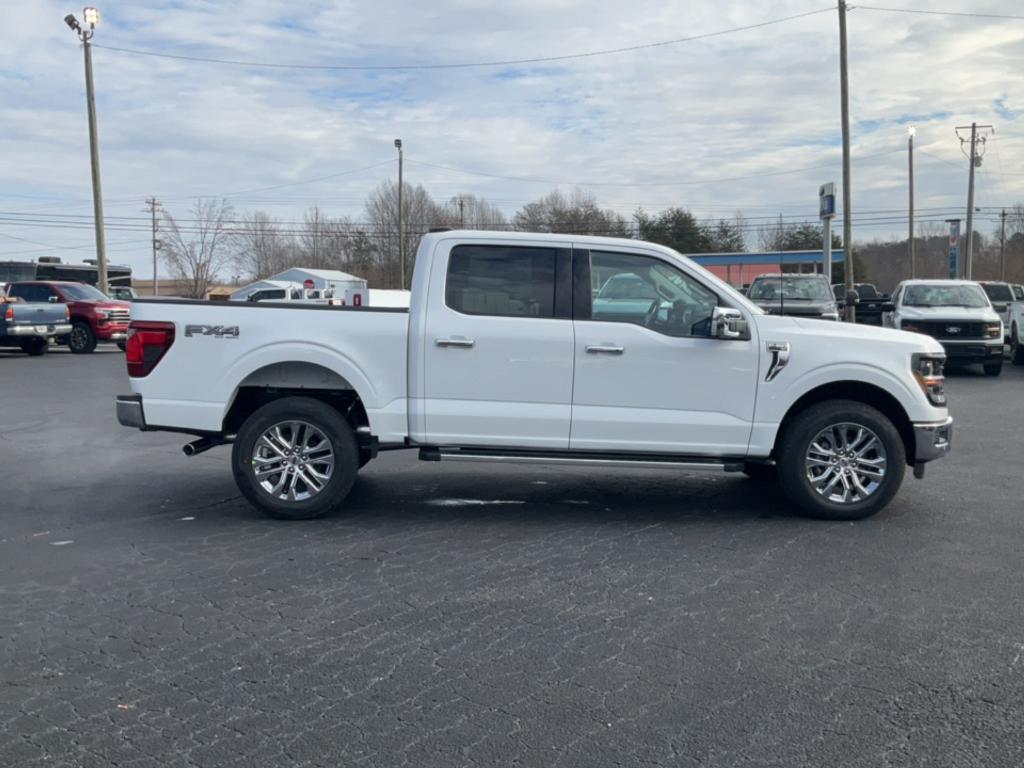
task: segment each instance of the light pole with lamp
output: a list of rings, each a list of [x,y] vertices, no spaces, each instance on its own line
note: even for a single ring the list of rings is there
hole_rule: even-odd
[[[916,278],[915,241],[914,240],[915,233],[914,226],[914,174],[913,161],[914,139],[916,128],[912,125],[908,127],[908,161],[909,183],[909,217],[908,244],[910,267],[910,275],[911,279]]]
[[[400,273],[400,288],[404,290],[406,286],[405,273],[404,225],[403,204],[403,152],[401,139],[394,139],[394,145],[398,151],[398,219],[399,241]]]

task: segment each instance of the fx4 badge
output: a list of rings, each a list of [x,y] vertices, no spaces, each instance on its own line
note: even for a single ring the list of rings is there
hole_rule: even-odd
[[[238,326],[191,325],[185,325],[185,337],[202,336],[210,336],[218,338],[239,338],[239,330]]]

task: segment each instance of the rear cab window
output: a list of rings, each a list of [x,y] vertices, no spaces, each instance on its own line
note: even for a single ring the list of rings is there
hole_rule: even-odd
[[[445,286],[445,305],[451,309],[464,315],[535,318],[554,318],[566,315],[558,296],[559,261],[569,262],[567,256],[560,259],[563,248],[463,244],[456,246],[450,251]]]

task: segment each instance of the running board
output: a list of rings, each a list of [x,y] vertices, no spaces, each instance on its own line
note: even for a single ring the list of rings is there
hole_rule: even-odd
[[[706,457],[695,457],[661,454],[623,454],[603,452],[565,451],[525,451],[495,448],[467,448],[423,447],[418,454],[421,461],[444,461],[516,463],[529,464],[668,469],[701,472],[742,472],[744,464],[741,460]]]

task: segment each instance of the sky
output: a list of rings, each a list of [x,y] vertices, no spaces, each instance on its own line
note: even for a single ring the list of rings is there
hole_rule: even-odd
[[[294,223],[314,204],[329,216],[362,217],[362,201],[381,180],[397,178],[396,136],[405,142],[405,178],[443,200],[462,193],[485,197],[508,214],[555,188],[591,190],[600,204],[629,217],[639,205],[649,212],[680,205],[702,218],[743,214],[752,227],[782,214],[787,220],[816,220],[818,185],[841,180],[838,14],[822,0],[688,2],[579,0],[524,0],[501,4],[475,0],[352,2],[344,0],[107,0],[93,48],[108,258],[149,277],[151,261],[145,199],[153,195],[181,219],[198,197],[227,197],[239,213],[260,210]],[[994,232],[1000,208],[1024,201],[1024,20],[858,9],[848,13],[854,239],[907,237],[907,126],[915,125],[916,207],[921,228],[965,212],[968,166],[953,128],[973,121],[995,126],[977,175],[978,230]],[[94,255],[88,134],[81,46],[61,19],[82,9],[51,0],[27,0],[4,9],[5,42],[0,59],[0,260],[55,255],[73,263]],[[964,2],[891,0],[894,8],[1024,16],[1019,0]],[[820,12],[753,29],[616,53],[518,64],[410,69],[400,67],[548,58],[645,45],[753,25],[815,11]],[[242,66],[141,55],[110,48],[249,62]],[[256,62],[306,67],[256,67]]]

